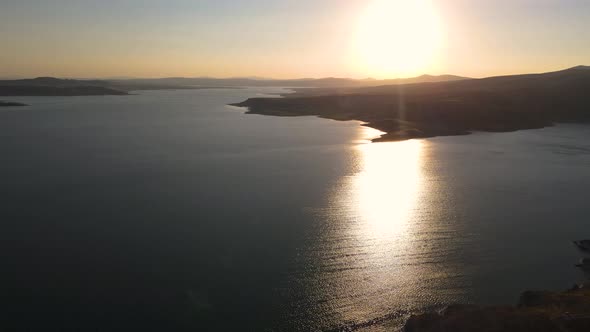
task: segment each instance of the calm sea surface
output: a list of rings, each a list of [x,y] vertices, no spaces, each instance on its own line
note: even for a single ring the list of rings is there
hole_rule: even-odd
[[[132,96],[11,98],[34,106],[0,109],[0,260],[2,264],[0,328],[111,331],[149,330],[256,331],[394,331],[408,314],[459,302],[512,305],[524,289],[565,289],[583,278],[573,267],[579,256],[569,241],[590,236],[590,126],[564,125],[546,129],[497,134],[488,133],[392,143],[367,144],[378,132],[354,122],[339,122],[311,117],[285,118],[243,114],[244,110],[226,104],[285,90],[276,89],[217,89],[185,91],[144,91]]]

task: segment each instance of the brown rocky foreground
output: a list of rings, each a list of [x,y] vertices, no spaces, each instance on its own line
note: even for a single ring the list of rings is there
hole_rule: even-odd
[[[441,312],[426,313],[410,317],[404,328],[404,332],[471,332],[475,331],[484,332],[590,332],[590,287],[575,287],[570,290],[562,292],[536,291],[527,291],[522,294],[517,306],[496,306],[490,307],[471,305],[451,305]]]

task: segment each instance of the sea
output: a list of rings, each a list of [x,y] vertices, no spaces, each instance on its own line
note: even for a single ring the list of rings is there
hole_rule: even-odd
[[[2,97],[32,106],[0,108],[0,293],[0,330],[119,331],[398,331],[410,315],[443,308],[452,303],[515,305],[522,291],[532,289],[565,290],[586,277],[573,266],[582,256],[570,241],[590,237],[590,125],[563,124],[543,129],[379,143],[370,142],[382,133],[355,121],[338,121],[309,117],[280,117],[246,114],[246,109],[227,105],[253,97],[277,98],[286,88],[239,88],[159,91],[138,91],[126,96],[35,97]]]

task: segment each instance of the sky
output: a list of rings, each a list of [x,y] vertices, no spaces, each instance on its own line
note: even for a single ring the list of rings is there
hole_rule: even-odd
[[[410,0],[114,0],[1,0],[0,8],[0,77],[10,78],[47,76],[82,78],[129,77],[243,77],[290,78],[315,77],[395,78],[426,74],[453,74],[476,77],[557,70],[581,64],[590,65],[590,0],[413,0],[421,5],[412,7]]]

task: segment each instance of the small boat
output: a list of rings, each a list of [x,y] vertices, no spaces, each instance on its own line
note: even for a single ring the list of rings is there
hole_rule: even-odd
[[[573,241],[573,243],[581,250],[590,252],[590,240],[589,240],[585,239],[587,240]]]
[[[590,271],[590,258],[583,258],[581,259],[580,259],[579,263],[575,265],[575,266],[580,268],[585,271]]]

